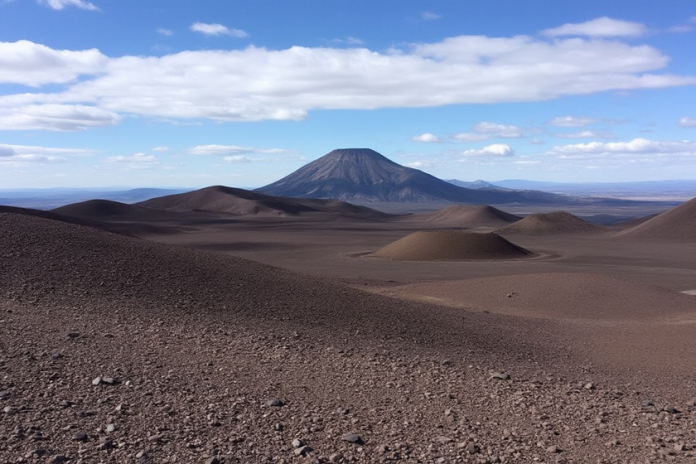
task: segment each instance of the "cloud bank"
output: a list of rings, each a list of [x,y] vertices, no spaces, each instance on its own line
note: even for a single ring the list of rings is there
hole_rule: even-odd
[[[353,110],[540,101],[600,92],[658,88],[696,84],[696,77],[662,73],[670,58],[648,45],[632,45],[617,39],[596,37],[629,37],[632,23],[596,21],[570,28],[564,27],[544,32],[552,39],[524,36],[504,37],[466,36],[452,37],[436,43],[413,44],[385,52],[372,51],[366,48],[298,47],[276,50],[251,46],[243,49],[187,51],[161,56],[137,56],[107,57],[97,50],[58,50],[28,41],[0,43],[0,83],[31,87],[33,91],[0,96],[0,105],[5,116],[14,115],[4,128],[12,130],[21,130],[22,119],[14,116],[39,112],[40,105],[60,105],[67,115],[93,107],[93,113],[84,124],[37,122],[35,117],[26,117],[26,129],[43,127],[49,130],[75,130],[116,123],[123,117],[140,116],[166,119],[230,121],[303,120],[313,110]],[[208,35],[239,35],[243,33],[218,24],[195,23],[192,29]],[[610,25],[615,32],[600,32]],[[589,37],[564,37],[581,33]],[[483,129],[475,135],[488,135]],[[51,84],[56,88],[40,88]]]

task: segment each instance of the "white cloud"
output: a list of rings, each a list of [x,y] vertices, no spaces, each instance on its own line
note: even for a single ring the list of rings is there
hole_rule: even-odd
[[[226,156],[222,159],[226,162],[231,163],[248,163],[254,161],[254,159],[244,155],[235,155],[233,156]]]
[[[167,36],[171,36],[173,35],[173,31],[169,29],[163,28],[158,28],[157,31],[160,35]]]
[[[44,104],[42,105],[29,105],[13,107],[0,107],[0,130],[37,130],[60,131],[78,131],[119,124],[121,117],[116,113],[91,106],[79,105]]]
[[[93,4],[93,3],[82,0],[39,0],[39,3],[44,4],[55,10],[61,10],[69,6],[74,6],[83,9],[93,11],[100,11],[98,7]]]
[[[169,151],[169,147],[165,146],[156,146],[158,147],[153,147],[152,150],[158,152],[164,152]]]
[[[506,144],[493,144],[480,149],[476,149],[466,150],[460,153],[461,156],[466,157],[512,157],[515,153],[513,148]]]
[[[601,17],[583,23],[573,24],[566,24],[556,28],[544,30],[542,34],[550,37],[571,36],[610,37],[638,37],[644,35],[647,31],[647,27],[639,23],[613,19],[606,17]]]
[[[424,133],[422,134],[411,138],[412,141],[426,143],[442,143],[443,141],[441,138],[434,134],[430,133]]]
[[[432,20],[436,20],[441,18],[441,15],[435,13],[430,11],[425,11],[421,12],[421,19],[428,21]]]
[[[0,96],[0,108],[5,101],[14,100],[13,108],[31,104],[77,104],[99,108],[107,112],[154,117],[167,120],[259,121],[264,120],[301,120],[312,110],[426,107],[458,104],[539,101],[605,91],[656,88],[695,84],[696,78],[651,72],[665,67],[670,59],[649,45],[632,46],[620,41],[573,39],[542,40],[526,36],[495,38],[479,36],[459,36],[436,43],[415,45],[405,50],[382,53],[363,48],[295,47],[282,50],[270,50],[251,46],[241,50],[186,51],[162,56],[128,56],[108,59],[95,50],[66,52],[27,42],[4,44],[0,51],[0,81],[35,86],[51,83],[64,83],[62,88],[41,93]]]
[[[563,127],[585,127],[596,123],[600,120],[586,117],[560,116],[562,117],[555,117],[547,123],[552,126]]]
[[[95,152],[91,150],[64,148],[56,148],[36,146],[14,145],[0,144],[0,165],[4,166],[17,167],[27,166],[37,164],[58,163],[66,161],[66,156],[81,156],[94,154]]]
[[[487,140],[489,139],[489,135],[485,134],[477,133],[459,133],[451,136],[452,139],[459,142],[475,142]]]
[[[687,117],[683,117],[679,119],[679,126],[684,127],[696,127],[696,120],[695,118]]]
[[[357,45],[361,45],[364,43],[361,39],[354,37],[350,36],[344,39],[333,39],[329,42],[338,44]]]
[[[106,158],[105,162],[113,164],[123,165],[123,167],[127,170],[149,169],[158,165],[159,161],[156,156],[143,153],[134,153],[136,154],[125,156],[114,156]]]
[[[582,131],[571,133],[558,134],[557,137],[564,138],[584,138],[607,139],[611,139],[616,137],[612,133],[603,131],[597,131],[586,130]]]
[[[220,145],[213,144],[209,145],[199,145],[189,149],[187,153],[194,155],[223,156],[232,157],[250,154],[286,154],[291,153],[287,150],[275,148],[269,149],[263,149],[233,145]]]
[[[43,45],[24,40],[14,42],[0,42],[0,83],[19,84],[36,87],[48,84],[56,84],[65,83],[75,80],[81,75],[96,75],[107,65],[108,59],[97,50],[93,49],[79,51],[55,50]]]
[[[239,38],[243,38],[248,36],[248,33],[242,30],[238,29],[231,29],[223,25],[214,23],[205,23],[197,22],[192,24],[190,28],[192,31],[201,33],[205,35],[211,36],[215,36],[226,35]]]
[[[523,136],[523,132],[520,127],[513,125],[509,125],[487,122],[481,122],[472,127],[473,131],[480,134],[485,134],[491,137],[514,138],[518,138]]]
[[[641,138],[637,138],[627,142],[594,142],[583,144],[574,144],[554,147],[546,153],[549,155],[569,159],[573,158],[590,159],[595,157],[616,156],[649,156],[665,154],[693,157],[696,161],[696,141],[657,141]]]

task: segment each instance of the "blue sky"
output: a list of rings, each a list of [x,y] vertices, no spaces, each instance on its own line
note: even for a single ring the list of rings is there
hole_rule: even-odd
[[[696,179],[696,3],[692,0],[635,1],[401,0],[229,0],[0,0],[0,188],[85,187],[201,187],[217,184],[255,188],[274,181],[335,148],[369,147],[402,164],[415,167],[442,178],[498,180],[510,178],[567,182]]]

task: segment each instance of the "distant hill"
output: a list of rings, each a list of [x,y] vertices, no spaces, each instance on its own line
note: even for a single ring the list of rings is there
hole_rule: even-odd
[[[449,202],[453,203],[488,204],[524,203],[546,204],[550,203],[561,204],[572,202],[572,198],[565,196],[533,191],[479,190],[458,187],[419,170],[399,165],[371,149],[337,149],[297,170],[289,175],[255,191],[270,195],[300,198],[331,198],[355,203],[386,202],[425,203]]]
[[[489,182],[481,180],[473,181],[463,181],[455,179],[449,179],[445,181],[457,186],[472,189],[497,188],[499,189],[502,188]]]
[[[139,203],[138,206],[164,211],[181,212],[203,211],[242,215],[259,215],[296,216],[305,213],[331,213],[342,216],[361,218],[374,218],[387,217],[388,215],[362,206],[358,206],[334,200],[283,198],[241,189],[222,186],[213,186],[190,192],[156,198]]]
[[[622,231],[616,235],[618,236],[637,238],[654,238],[687,241],[696,241],[696,197],[675,208],[669,210],[637,225],[631,228]]]
[[[124,190],[80,188],[51,188],[47,189],[20,189],[0,190],[0,205],[12,206],[33,209],[48,210],[97,198],[131,204],[156,197],[184,192],[190,189],[183,189],[141,188]]]
[[[579,233],[601,231],[602,227],[588,222],[567,212],[561,211],[556,212],[533,214],[521,220],[496,230],[496,233],[505,234],[536,235],[549,235],[571,233]]]
[[[418,214],[411,216],[415,219],[445,227],[501,227],[514,222],[519,221],[521,217],[505,212],[493,207],[485,205],[470,206],[468,205],[453,205],[431,213]]]
[[[76,203],[53,209],[52,212],[65,216],[86,219],[102,221],[102,220],[109,221],[118,220],[133,221],[148,220],[174,217],[171,213],[137,205],[132,205],[109,200],[95,199]]]

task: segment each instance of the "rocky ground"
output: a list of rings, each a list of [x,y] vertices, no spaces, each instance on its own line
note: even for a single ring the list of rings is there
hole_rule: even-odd
[[[82,463],[120,462],[237,463],[387,462],[424,463],[594,463],[693,462],[696,458],[696,393],[681,387],[670,388],[671,377],[643,379],[595,369],[567,350],[552,321],[533,320],[406,302],[358,291],[335,282],[302,276],[240,259],[165,246],[39,218],[2,213],[0,225],[0,462]]]

